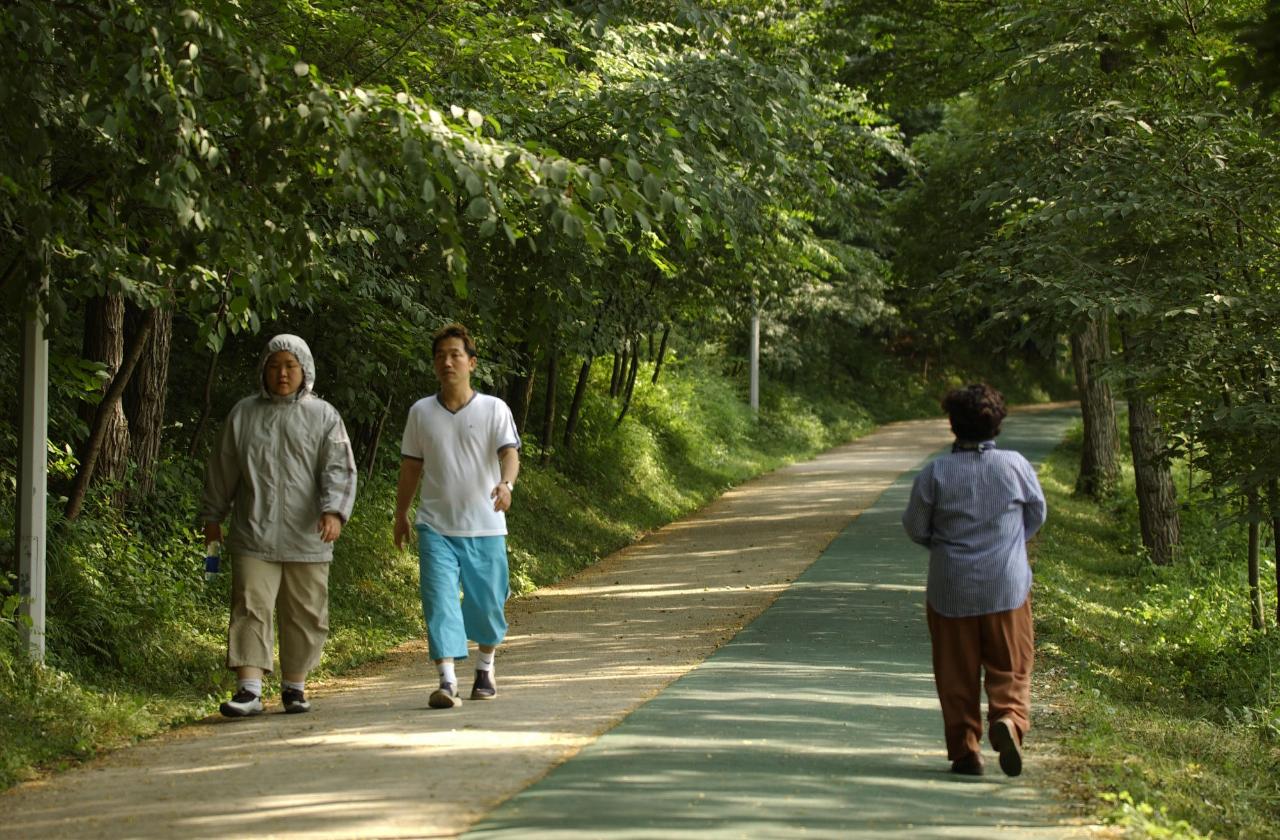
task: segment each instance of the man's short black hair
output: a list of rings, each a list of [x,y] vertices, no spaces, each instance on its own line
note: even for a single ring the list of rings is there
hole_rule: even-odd
[[[450,338],[457,338],[462,341],[467,355],[474,358],[478,355],[475,344],[467,328],[462,324],[454,322],[441,327],[433,336],[432,345],[432,352],[433,358],[441,341]]]
[[[943,399],[942,406],[949,416],[952,431],[959,440],[977,442],[989,440],[997,436],[1007,412],[1003,395],[991,386],[981,383],[977,383],[949,392]]]

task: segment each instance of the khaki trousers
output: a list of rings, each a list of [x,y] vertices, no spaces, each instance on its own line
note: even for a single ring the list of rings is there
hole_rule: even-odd
[[[1013,725],[1020,743],[1030,724],[1030,681],[1034,657],[1034,639],[1029,597],[1021,607],[1009,611],[961,618],[944,617],[928,606],[927,617],[931,637],[934,677],[942,712],[949,760],[954,761],[973,753],[980,753],[983,733],[980,700],[984,670],[988,709],[988,726],[1001,719],[1008,719]]]
[[[269,562],[250,557],[233,557],[232,572],[232,600],[228,640],[227,666],[231,669],[247,666],[259,668],[268,673],[273,671],[273,613],[278,609],[281,670],[288,675],[305,674],[318,664],[328,633],[328,580],[330,563],[324,562]]]

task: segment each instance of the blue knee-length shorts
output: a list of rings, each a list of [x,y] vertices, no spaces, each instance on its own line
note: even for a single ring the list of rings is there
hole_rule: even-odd
[[[505,536],[459,537],[444,536],[426,525],[417,524],[420,567],[420,592],[428,635],[429,655],[434,660],[445,658],[466,659],[468,639],[485,646],[496,646],[504,640],[507,628],[504,607],[510,593]]]

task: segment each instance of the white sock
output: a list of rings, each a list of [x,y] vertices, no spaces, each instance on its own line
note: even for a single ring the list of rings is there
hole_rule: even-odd
[[[305,682],[295,682],[283,680],[281,682],[282,689],[292,689],[300,692],[304,692],[305,686]]]
[[[453,660],[447,660],[440,663],[438,666],[440,677],[440,683],[442,686],[446,684],[457,685],[457,681],[454,664]]]
[[[256,696],[261,697],[262,693],[262,681],[260,677],[255,679],[237,679],[237,690],[241,689],[248,690]]]
[[[494,667],[495,651],[487,653],[478,650],[477,655],[476,670],[483,670],[492,672]]]

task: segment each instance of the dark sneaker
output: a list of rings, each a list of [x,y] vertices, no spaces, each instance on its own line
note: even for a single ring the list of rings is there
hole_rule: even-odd
[[[470,697],[473,700],[488,700],[496,697],[496,685],[491,670],[475,670],[475,679]]]
[[[429,707],[437,709],[448,709],[460,706],[462,702],[454,684],[450,683],[442,685],[430,694],[428,701]]]
[[[990,740],[992,745],[999,754],[999,764],[1001,769],[1007,776],[1014,777],[1020,775],[1022,768],[1022,753],[1014,726],[1008,719],[1002,718],[991,725]]]
[[[951,763],[951,772],[964,775],[979,776],[984,775],[984,764],[980,756],[976,753],[971,753],[966,756]]]
[[[311,708],[311,703],[306,699],[304,691],[296,689],[285,689],[282,693],[281,699],[284,707],[284,711],[288,714],[296,714],[309,712]]]
[[[220,706],[220,711],[223,716],[231,718],[252,716],[261,714],[264,708],[259,696],[246,689],[239,689],[230,700],[223,702]]]

